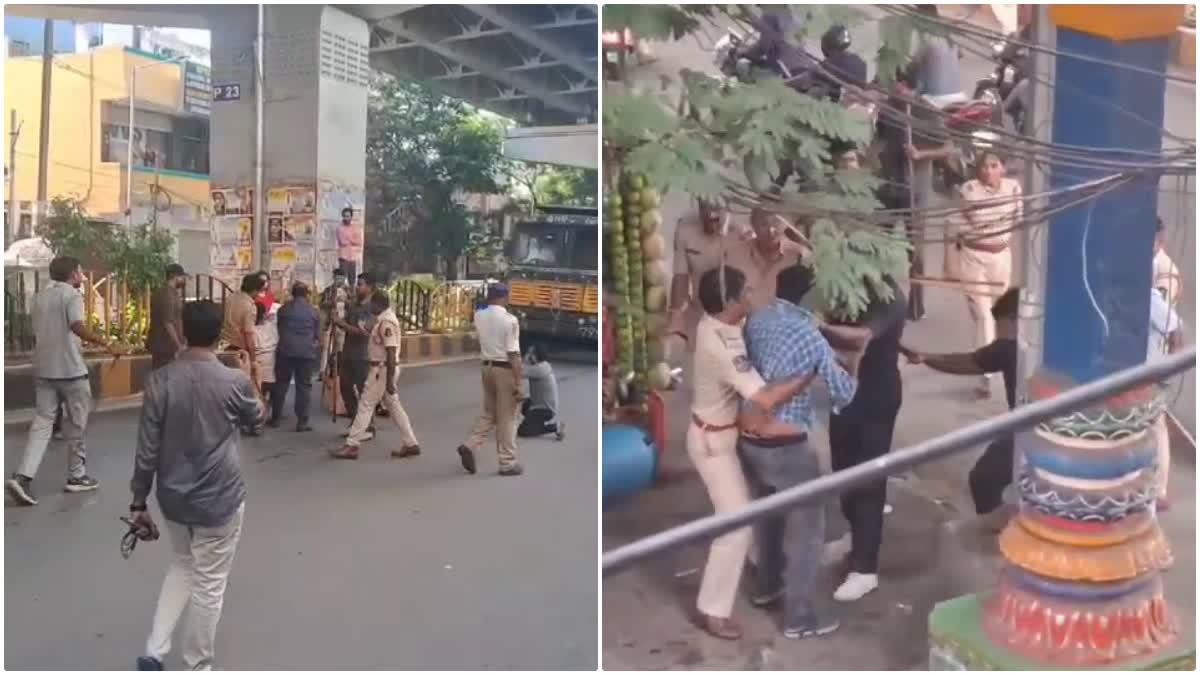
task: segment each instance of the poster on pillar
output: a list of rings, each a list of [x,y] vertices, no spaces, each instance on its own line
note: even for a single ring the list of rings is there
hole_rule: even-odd
[[[283,292],[290,287],[297,269],[299,256],[295,246],[288,244],[272,245],[270,249],[270,258],[268,270],[272,280],[272,287],[279,292]]]
[[[215,188],[211,190],[211,202],[212,213],[218,217],[243,215],[244,216],[252,216],[254,212],[254,189],[249,187],[240,187],[236,188]]]

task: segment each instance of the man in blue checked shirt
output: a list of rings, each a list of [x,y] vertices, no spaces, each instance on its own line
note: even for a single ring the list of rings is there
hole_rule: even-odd
[[[799,263],[783,269],[776,278],[776,300],[751,314],[745,325],[746,350],[752,365],[768,382],[803,372],[815,372],[826,381],[835,411],[853,401],[858,384],[838,361],[835,352],[821,332],[818,317],[797,305],[813,284],[811,272]],[[812,598],[824,547],[825,518],[823,505],[817,504],[762,521],[756,530],[760,549],[758,592],[750,601],[761,608],[784,599],[783,635],[793,639],[825,635],[839,628],[837,619],[817,610]],[[815,418],[809,392],[804,390],[777,408],[774,416],[782,427],[768,436],[743,433],[739,440],[739,449],[752,490],[757,498],[798,485],[821,475],[816,453],[808,443],[808,432]]]

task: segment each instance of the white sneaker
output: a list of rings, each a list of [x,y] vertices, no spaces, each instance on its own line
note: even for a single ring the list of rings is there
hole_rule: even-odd
[[[822,565],[834,565],[839,563],[850,553],[852,546],[852,541],[851,534],[847,533],[840,538],[836,540],[826,543],[822,556]]]
[[[868,593],[878,588],[878,576],[874,574],[866,574],[851,571],[842,585],[837,588],[833,596],[835,600],[842,602],[851,602],[859,600]]]

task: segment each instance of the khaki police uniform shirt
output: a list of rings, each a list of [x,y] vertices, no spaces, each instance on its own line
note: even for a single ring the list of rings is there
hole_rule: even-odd
[[[739,407],[739,397],[748,399],[760,391],[766,383],[751,365],[748,358],[741,325],[728,325],[706,314],[701,318],[696,331],[696,345],[694,354],[692,412],[704,424],[719,426],[735,424]]]
[[[242,291],[226,299],[221,338],[221,342],[225,344],[242,350],[246,349],[244,333],[255,333],[255,328],[257,312],[254,299]]]
[[[474,321],[483,361],[492,361],[507,362],[509,352],[520,353],[519,336],[519,322],[505,307],[498,305],[490,305],[485,309],[480,310],[475,313]]]
[[[686,329],[689,334],[694,334],[696,325],[703,313],[696,298],[698,283],[704,273],[719,266],[723,260],[728,258],[729,251],[742,246],[749,235],[748,227],[730,222],[729,231],[725,236],[706,234],[697,213],[678,220],[675,231],[672,264],[673,276],[686,275],[688,279],[690,301],[683,309]]]
[[[803,247],[786,237],[781,237],[778,255],[769,257],[761,252],[754,240],[747,241],[730,251],[727,264],[740,270],[746,277],[751,286],[750,302],[754,308],[764,307],[776,298],[776,278],[781,271],[801,261],[804,251]]]
[[[372,329],[367,348],[368,361],[372,363],[386,364],[388,357],[387,348],[397,348],[397,354],[400,347],[400,326],[399,321],[393,310],[389,308],[378,316]]]

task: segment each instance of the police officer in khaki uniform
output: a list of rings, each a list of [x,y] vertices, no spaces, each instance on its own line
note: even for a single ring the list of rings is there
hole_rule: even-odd
[[[700,199],[696,216],[680,219],[675,228],[668,331],[673,339],[689,344],[702,313],[698,303],[693,301],[695,287],[703,273],[720,265],[730,249],[740,246],[750,233],[744,225],[733,225],[727,208],[722,203]]]
[[[691,419],[686,438],[687,451],[705,486],[717,514],[736,510],[750,502],[750,494],[736,448],[739,429],[768,436],[776,423],[770,414],[779,404],[792,398],[810,383],[814,374],[802,374],[767,385],[749,363],[742,332],[754,289],[748,277],[734,267],[720,266],[701,274],[696,294],[705,313],[697,325],[694,359]],[[700,627],[718,638],[734,640],[741,638],[741,628],[731,616],[739,581],[751,542],[751,529],[743,528],[716,538],[711,545],[697,601]],[[739,396],[745,403],[739,413]]]
[[[792,266],[806,257],[808,252],[807,247],[787,236],[792,226],[782,215],[771,213],[761,209],[754,209],[751,213],[750,223],[753,239],[730,249],[727,260],[728,264],[741,270],[749,276],[752,288],[751,306],[756,308],[766,306],[776,298],[776,278],[781,271]]]
[[[378,405],[382,402],[401,435],[402,447],[391,452],[392,456],[398,458],[414,457],[420,455],[420,449],[408,417],[397,396],[396,383],[399,368],[400,322],[392,310],[386,293],[376,290],[370,298],[371,312],[377,316],[369,337],[367,352],[369,367],[365,386],[359,401],[356,415],[344,447],[331,453],[337,459],[358,459],[358,446],[369,437],[368,430]]]
[[[473,425],[468,437],[458,450],[464,469],[471,474],[476,474],[475,452],[482,448],[489,434],[495,433],[500,476],[518,476],[524,472],[516,457],[517,423],[516,419],[522,397],[522,360],[519,343],[519,321],[507,311],[508,289],[500,283],[488,287],[486,293],[487,307],[476,312],[474,320],[482,358],[482,378],[484,410]]]

